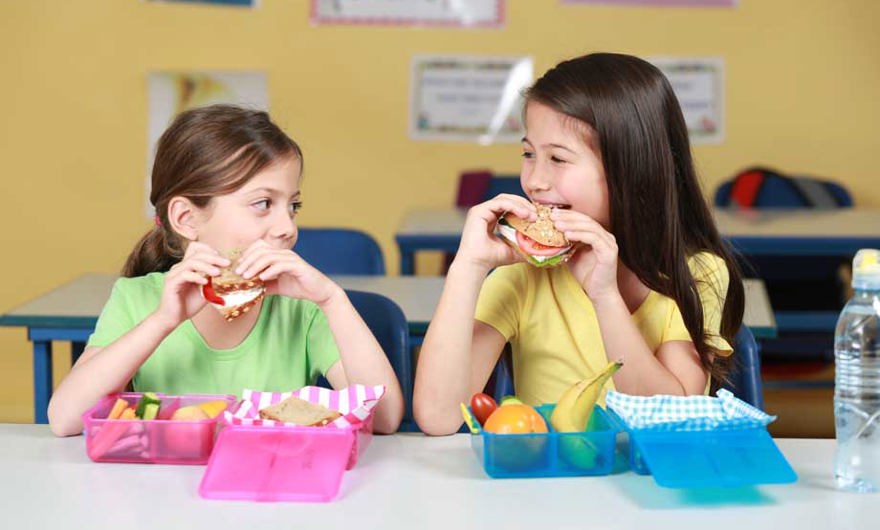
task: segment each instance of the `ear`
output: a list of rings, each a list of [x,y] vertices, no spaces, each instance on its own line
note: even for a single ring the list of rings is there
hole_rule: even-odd
[[[198,238],[198,229],[200,225],[200,211],[188,198],[178,196],[173,198],[169,201],[168,208],[168,218],[171,228],[179,235],[189,241],[196,241]]]

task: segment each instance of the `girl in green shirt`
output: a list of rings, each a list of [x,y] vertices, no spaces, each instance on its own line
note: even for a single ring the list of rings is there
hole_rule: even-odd
[[[81,357],[54,393],[47,410],[51,429],[59,437],[82,432],[81,414],[106,394],[123,390],[130,382],[137,391],[156,391],[170,393],[240,393],[245,387],[269,391],[288,391],[311,383],[323,374],[335,389],[354,383],[386,386],[386,393],[375,411],[373,428],[378,432],[395,432],[405,409],[400,387],[385,354],[341,288],[291,250],[297,238],[296,214],[301,205],[302,151],[265,113],[223,104],[182,112],[160,138],[152,173],[151,202],[156,210],[155,227],[136,245]],[[235,272],[248,279],[258,277],[266,285],[266,296],[249,310],[229,322],[204,299],[202,288],[232,262],[221,253],[233,249],[243,250]]]

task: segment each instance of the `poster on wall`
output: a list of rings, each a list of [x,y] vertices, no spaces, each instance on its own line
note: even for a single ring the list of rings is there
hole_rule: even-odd
[[[533,61],[527,57],[465,56],[414,56],[411,63],[409,131],[411,139],[476,142],[485,145],[497,142],[519,142],[524,134],[521,114],[523,103],[521,92],[532,83]]]
[[[441,26],[484,27],[501,27],[504,22],[504,12],[505,0],[469,0],[465,1],[447,0],[311,0],[311,20],[313,24],[353,24],[378,25]]]
[[[224,5],[245,7],[249,7],[253,8],[258,6],[259,0],[145,0],[152,3],[185,3],[208,4]]]
[[[690,7],[735,7],[739,4],[739,0],[561,0],[562,3],[582,3],[605,4],[632,5]]]
[[[711,57],[697,58],[677,58],[655,57],[646,59],[658,67],[666,76],[673,88],[680,104],[692,143],[716,144],[723,142],[724,118],[724,59]]]
[[[145,188],[145,211],[148,218],[152,218],[155,214],[149,200],[151,188],[151,174],[156,145],[159,138],[177,114],[183,111],[202,106],[220,103],[229,103],[262,110],[268,110],[268,89],[266,73],[261,71],[164,71],[149,73],[148,78],[148,133],[147,170]]]

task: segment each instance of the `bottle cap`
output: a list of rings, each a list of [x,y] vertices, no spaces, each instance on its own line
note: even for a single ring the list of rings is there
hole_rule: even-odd
[[[861,249],[856,254],[853,260],[853,272],[852,287],[858,289],[880,289],[880,250],[876,249]]]

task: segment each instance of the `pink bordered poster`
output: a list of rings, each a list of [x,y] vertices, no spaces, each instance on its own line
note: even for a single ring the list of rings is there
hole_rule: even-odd
[[[669,7],[734,7],[739,4],[739,0],[560,0],[564,3],[582,3],[605,4],[634,5]]]
[[[425,26],[491,27],[495,28],[503,26],[505,0],[376,0],[311,0],[311,22],[316,25],[333,24]]]

